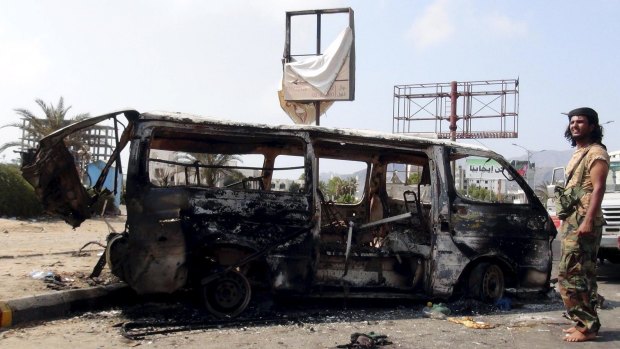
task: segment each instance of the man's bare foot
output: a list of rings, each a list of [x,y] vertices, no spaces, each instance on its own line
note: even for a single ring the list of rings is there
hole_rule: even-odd
[[[574,333],[577,330],[575,326],[565,329],[561,330],[565,333],[569,333],[568,334]]]
[[[593,332],[589,332],[583,333],[579,331],[575,330],[564,338],[564,341],[571,342],[582,342],[589,341],[595,339],[597,335]]]

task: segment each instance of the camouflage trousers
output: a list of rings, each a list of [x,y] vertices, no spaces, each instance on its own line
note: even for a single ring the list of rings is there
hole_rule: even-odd
[[[596,310],[598,299],[596,276],[596,262],[598,249],[601,241],[602,227],[602,222],[596,222],[592,234],[585,236],[577,236],[577,229],[583,218],[575,212],[563,222],[560,230],[562,238],[561,245],[562,254],[560,258],[558,279],[560,293],[569,317],[577,323],[577,329],[583,332],[598,332],[601,325]]]

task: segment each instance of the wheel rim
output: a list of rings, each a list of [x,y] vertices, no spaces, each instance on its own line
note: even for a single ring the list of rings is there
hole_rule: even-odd
[[[504,282],[503,273],[500,268],[496,265],[490,265],[484,274],[482,281],[482,297],[487,300],[496,301],[503,296],[504,288]]]
[[[502,269],[498,266],[494,264],[485,263],[481,263],[472,270],[469,280],[469,286],[470,294],[477,299],[486,302],[495,302],[500,299],[503,295],[505,287],[504,282],[504,277]]]
[[[211,313],[219,317],[233,317],[239,315],[247,306],[251,297],[251,289],[248,279],[242,274],[234,270],[223,275],[217,279],[203,286],[203,294],[206,307]]]

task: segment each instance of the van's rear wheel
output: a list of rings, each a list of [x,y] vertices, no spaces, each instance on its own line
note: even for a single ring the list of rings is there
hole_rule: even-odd
[[[476,299],[486,302],[495,302],[503,297],[505,287],[503,270],[495,264],[489,263],[481,263],[472,270],[469,277],[469,291],[471,296]]]
[[[236,271],[230,271],[216,279],[203,286],[203,297],[207,310],[218,317],[235,317],[245,310],[251,298],[251,287],[249,281],[243,274]]]

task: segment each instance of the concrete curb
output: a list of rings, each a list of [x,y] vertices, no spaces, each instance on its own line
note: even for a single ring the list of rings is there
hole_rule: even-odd
[[[100,286],[88,288],[62,291],[34,296],[21,298],[5,301],[0,301],[0,329],[35,321],[49,320],[62,317],[78,311],[82,311],[95,309],[122,303],[133,297],[136,294],[125,284],[118,284],[104,286]]]

